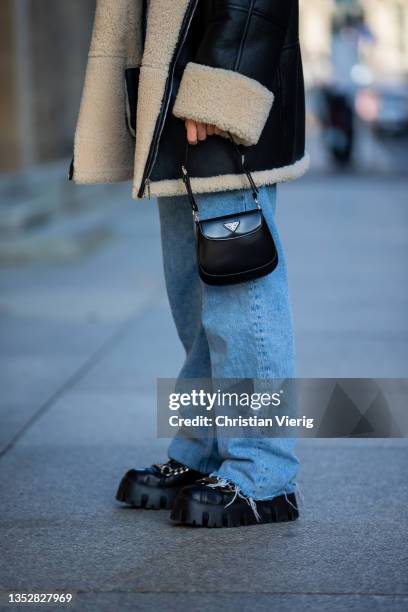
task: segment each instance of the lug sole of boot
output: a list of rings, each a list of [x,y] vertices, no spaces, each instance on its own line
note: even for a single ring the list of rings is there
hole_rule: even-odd
[[[177,497],[172,510],[170,518],[173,522],[182,525],[194,526],[210,528],[225,527],[236,527],[272,523],[295,521],[299,516],[295,495],[280,496],[268,501],[257,501],[257,509],[261,517],[261,521],[257,520],[252,510],[245,501],[240,505],[235,504],[227,507],[219,507],[214,505],[206,504],[185,497],[181,494]]]
[[[167,489],[162,489],[151,487],[124,477],[120,483],[116,495],[116,500],[127,504],[135,508],[152,509],[166,509],[170,510],[173,506],[174,501],[181,488]]]

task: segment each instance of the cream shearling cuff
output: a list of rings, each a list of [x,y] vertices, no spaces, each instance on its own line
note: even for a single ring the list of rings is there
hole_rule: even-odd
[[[184,71],[181,83],[173,109],[173,113],[176,117],[214,125],[224,131],[229,132],[242,144],[247,146],[256,145],[260,137],[269,115],[273,102],[274,94],[257,81],[234,71],[211,67],[194,63],[188,63]]]

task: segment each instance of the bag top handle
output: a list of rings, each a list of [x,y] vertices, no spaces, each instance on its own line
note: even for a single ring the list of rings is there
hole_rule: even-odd
[[[181,165],[182,177],[192,209],[195,222],[199,223],[199,209],[192,189],[190,177],[187,169],[188,159],[188,154],[191,147],[187,141],[186,147],[185,162]],[[245,155],[239,148],[229,133],[229,138],[233,145],[235,150],[238,154],[243,172],[246,174],[251,190],[252,196],[257,207],[259,210],[261,208],[259,203],[258,196],[259,191],[251,174],[246,164]]]

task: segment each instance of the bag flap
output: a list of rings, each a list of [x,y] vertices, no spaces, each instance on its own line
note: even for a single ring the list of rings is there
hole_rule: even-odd
[[[261,228],[263,221],[263,215],[261,210],[255,209],[250,211],[238,213],[237,214],[203,220],[199,222],[199,228],[201,233],[205,238],[217,240],[229,239],[251,233]]]

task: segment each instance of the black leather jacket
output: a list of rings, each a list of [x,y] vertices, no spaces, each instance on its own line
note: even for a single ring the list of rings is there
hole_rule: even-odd
[[[304,157],[305,141],[305,108],[302,63],[298,35],[299,8],[297,0],[199,0],[192,22],[185,33],[186,38],[174,69],[174,78],[170,105],[174,103],[185,67],[190,62],[237,72],[258,82],[274,94],[274,101],[258,143],[244,148],[248,166],[253,171],[264,171],[291,166]],[[186,148],[185,122],[168,112],[158,144],[158,153],[150,178],[154,181],[180,178],[180,162],[184,159]],[[237,160],[230,141],[217,137],[209,137],[206,141],[189,150],[190,175],[197,177],[208,177],[237,172]],[[233,99],[230,104],[245,105],[246,99]]]

